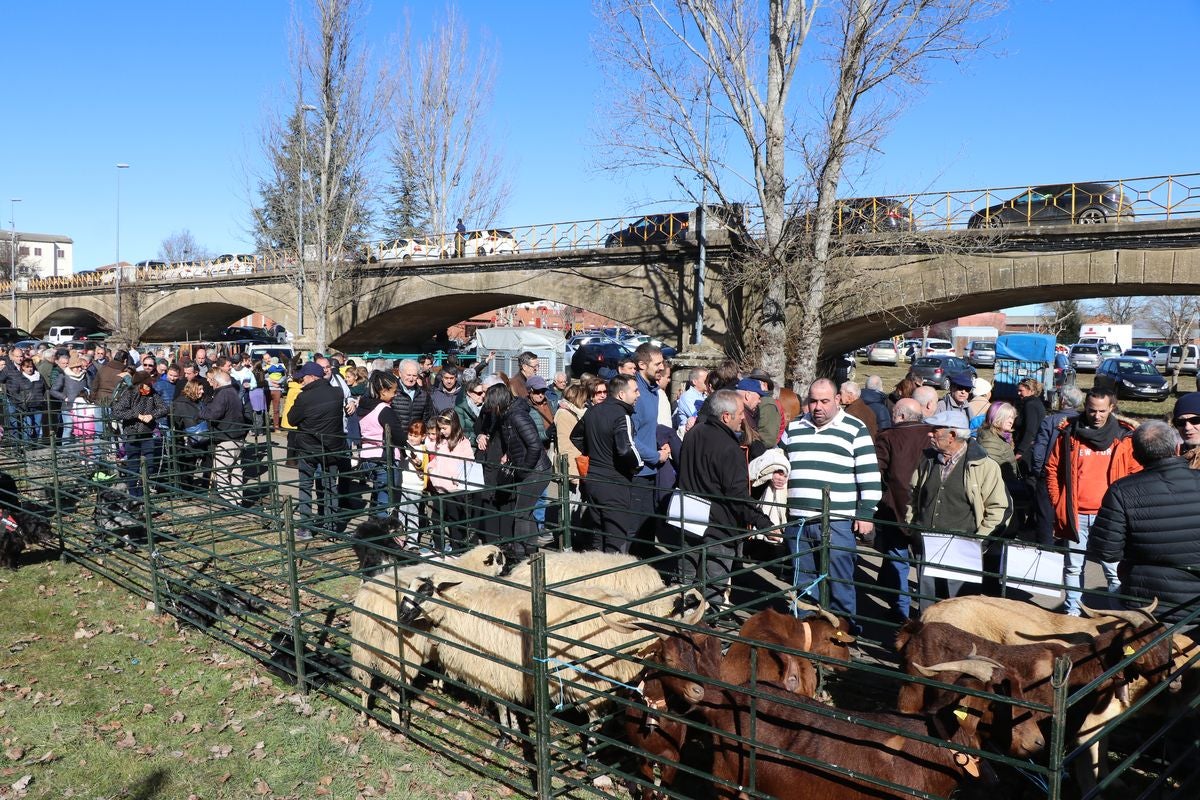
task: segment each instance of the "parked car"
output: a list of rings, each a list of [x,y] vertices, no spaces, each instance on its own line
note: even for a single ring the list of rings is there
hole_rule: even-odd
[[[423,241],[407,238],[399,238],[394,240],[381,243],[371,255],[369,259],[370,263],[374,263],[384,260],[394,260],[409,261],[415,259],[444,259],[449,257],[451,251],[443,244],[438,244],[427,240]]]
[[[689,228],[689,214],[685,212],[647,215],[623,229],[609,234],[605,240],[605,247],[613,247],[659,245],[682,242],[685,238]]]
[[[621,344],[634,350],[641,345],[645,343],[649,343],[659,348],[662,352],[664,359],[672,359],[677,353],[677,349],[645,334],[635,334],[637,335],[628,336],[620,340]]]
[[[1071,346],[1068,358],[1071,365],[1076,371],[1086,370],[1094,372],[1100,366],[1102,359],[1097,345],[1085,344],[1076,344]]]
[[[975,377],[977,371],[963,359],[953,355],[941,354],[916,357],[910,370],[910,374],[925,385],[935,386],[942,389],[948,389],[950,385],[949,376],[955,374],[966,372]]]
[[[1141,361],[1145,363],[1153,365],[1154,359],[1153,351],[1146,348],[1128,348],[1122,354],[1123,357],[1130,358]]]
[[[1179,345],[1164,345],[1157,348],[1154,352],[1154,366],[1163,370],[1166,374],[1170,374],[1177,369],[1183,374],[1197,374],[1197,347],[1193,345],[1187,345],[1186,356]]]
[[[1100,354],[1102,358],[1113,358],[1122,356],[1122,348],[1118,343],[1112,342],[1102,342],[1097,345]]]
[[[1137,359],[1122,357],[1106,358],[1097,370],[1094,385],[1107,387],[1114,390],[1119,398],[1151,399],[1159,401],[1165,400],[1169,393],[1169,385],[1166,379],[1151,365]]]
[[[213,259],[210,268],[210,274],[214,275],[225,274],[248,274],[253,272],[257,261],[256,257],[251,254],[222,254]]]
[[[996,355],[995,341],[985,341],[977,340],[968,343],[966,355],[966,360],[974,367],[994,367]]]
[[[53,346],[50,342],[44,339],[28,338],[16,342],[11,345],[13,347],[19,347],[28,352],[39,352],[46,347]]]
[[[886,364],[895,365],[899,363],[899,351],[895,343],[890,340],[882,340],[875,343],[868,348],[866,355],[867,364]]]
[[[607,341],[581,345],[575,350],[570,363],[571,377],[578,377],[585,373],[591,373],[606,379],[613,377],[616,373],[617,362],[622,358],[632,354],[632,349],[614,341]]]
[[[10,345],[13,343],[34,338],[30,332],[18,327],[0,327],[0,344]]]
[[[908,345],[905,351],[906,357],[911,364],[917,358],[923,355],[945,354],[955,355],[953,343],[947,340],[930,338],[926,340],[915,339],[906,341]]]
[[[276,334],[264,328],[249,326],[230,326],[225,328],[217,334],[216,341],[255,342],[265,344],[279,344]]]
[[[1079,183],[1036,186],[1002,203],[990,206],[973,214],[968,221],[968,228],[994,228],[1012,225],[1017,226],[1085,224],[1132,221],[1134,216],[1131,202],[1115,185],[1100,183]]]
[[[1060,391],[1064,388],[1075,385],[1077,376],[1076,370],[1070,365],[1069,358],[1066,354],[1056,352],[1054,359],[1054,387],[1056,391]]]
[[[882,197],[868,197],[866,198],[852,198],[838,201],[834,221],[833,233],[853,234],[913,231],[915,227],[914,217],[910,208],[900,201],[892,198]]]
[[[497,229],[477,230],[468,231],[464,236],[463,251],[465,256],[508,255],[518,254],[519,250],[517,242],[510,231]]]

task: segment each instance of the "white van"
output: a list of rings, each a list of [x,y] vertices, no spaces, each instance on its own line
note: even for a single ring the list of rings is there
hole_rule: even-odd
[[[45,338],[50,344],[62,344],[73,340],[77,338],[77,328],[73,326],[51,326]]]

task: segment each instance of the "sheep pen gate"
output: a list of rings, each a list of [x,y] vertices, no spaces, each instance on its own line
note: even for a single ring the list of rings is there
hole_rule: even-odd
[[[438,559],[448,545],[437,504],[456,500],[454,496],[425,500],[426,508],[389,493],[383,510],[412,515],[423,552],[402,548],[389,535],[363,545],[350,532],[366,510],[361,502],[336,503],[325,512],[327,529],[309,542],[298,536],[299,477],[269,433],[250,438],[237,499],[197,487],[207,466],[163,458],[161,469],[134,474],[146,489],[146,503],[130,503],[115,467],[118,443],[103,433],[87,446],[51,441],[44,448],[6,440],[0,462],[52,531],[64,558],[79,563],[179,619],[261,662],[265,670],[305,691],[318,690],[520,794],[544,797],[656,792],[672,797],[710,796],[714,791],[710,769],[712,735],[746,750],[750,766],[744,786],[726,787],[758,798],[757,765],[806,764],[805,753],[790,753],[755,735],[769,705],[794,703],[756,681],[760,660],[802,656],[819,664],[822,695],[836,701],[825,713],[870,728],[880,725],[858,716],[893,707],[896,689],[908,681],[939,685],[898,671],[889,645],[897,624],[880,612],[889,594],[874,577],[890,558],[855,544],[860,568],[848,582],[866,600],[854,622],[864,628],[854,659],[846,661],[778,644],[751,646],[751,684],[737,689],[751,701],[748,731],[719,731],[689,710],[648,704],[637,668],[651,662],[655,633],[646,631],[618,643],[597,640],[596,630],[613,622],[662,628],[663,612],[684,587],[666,586],[659,592],[666,605],[612,591],[642,565],[675,579],[683,557],[704,564],[723,555],[712,541],[672,536],[664,518],[659,542],[641,542],[638,561],[558,580],[541,557],[532,559],[521,582],[492,574],[484,581],[500,598],[523,592],[520,608],[455,604],[478,571]],[[1120,755],[1093,794],[1123,788],[1145,798],[1193,797],[1200,769],[1197,753],[1197,656],[1192,655],[1184,695],[1169,696],[1161,683],[1089,739],[1108,737]],[[780,547],[751,532],[731,531],[733,588],[725,609],[704,619],[713,629],[675,620],[670,628],[714,635],[728,647],[743,641],[736,631],[747,616],[771,608],[790,613],[793,590],[811,589],[824,609],[830,608],[830,561],[841,548],[832,542],[825,508],[821,542]],[[1063,773],[1091,742],[1070,746],[1064,729],[1069,711],[1088,702],[1093,686],[1067,691],[1067,665],[1059,663],[1052,706],[1036,706],[982,693],[990,702],[1044,712],[1052,717],[1047,751],[1036,764],[983,749],[972,752],[1000,773],[1012,796],[1061,798],[1073,790]],[[411,581],[388,584],[389,601],[364,616],[399,638],[423,636],[430,649],[413,659],[352,635],[355,595],[375,579],[361,568],[355,545],[397,565]],[[573,500],[564,469],[552,482],[545,528],[565,550],[594,534]],[[626,713],[685,723],[690,734],[676,759],[633,743],[622,727]],[[516,649],[489,652],[481,641],[464,641],[430,624],[439,607],[505,631]],[[792,553],[809,547],[818,576],[797,587]],[[485,692],[461,660],[469,657],[478,669],[510,682],[506,691]],[[504,515],[471,503],[467,523],[482,532]],[[546,543],[496,534],[492,541],[520,549]],[[881,792],[927,797],[885,778],[876,787]],[[712,676],[659,666],[658,671],[714,685]],[[888,735],[936,744],[937,738],[883,726]],[[673,787],[657,786],[665,767],[677,771]],[[446,596],[437,596],[438,584],[412,581],[439,577]],[[871,777],[843,772],[846,780],[872,782]],[[838,766],[823,762],[812,767],[838,772]],[[987,568],[977,578],[1000,579]]]

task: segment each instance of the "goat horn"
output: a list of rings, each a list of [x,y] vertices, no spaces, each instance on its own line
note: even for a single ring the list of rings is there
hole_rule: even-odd
[[[958,661],[946,662],[927,667],[912,661],[912,666],[923,676],[929,678],[936,678],[941,672],[955,672],[969,675],[985,683],[990,681],[995,667],[983,660],[972,658]]]
[[[693,625],[697,623],[702,619],[704,614],[708,609],[708,604],[702,593],[697,588],[691,588],[683,593],[682,598],[693,597],[696,601],[696,606],[692,611],[683,613],[680,619],[684,624]]]
[[[811,611],[822,616],[835,629],[840,628],[841,620],[831,612],[815,604],[802,600],[794,591],[789,594],[789,599],[796,609]]]
[[[629,620],[631,618],[619,619],[608,611],[600,611],[600,617],[605,623],[615,630],[622,633],[630,633],[647,632],[656,634],[661,637],[668,637],[677,631],[665,626],[659,625],[651,621],[637,619]]]
[[[1135,609],[1114,610],[1103,612],[1107,615],[1123,621],[1135,626],[1148,622],[1153,623],[1158,622],[1152,613],[1157,606],[1157,598],[1148,606]]]
[[[988,657],[973,655],[968,658],[971,660],[991,665],[998,668],[1004,668],[1003,664],[995,660]]]

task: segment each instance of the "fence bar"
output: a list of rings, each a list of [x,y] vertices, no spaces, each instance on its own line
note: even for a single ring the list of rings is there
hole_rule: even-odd
[[[571,489],[569,456],[562,454],[559,458],[559,523],[562,532],[561,541],[561,550],[566,551],[572,551],[572,534],[570,493]]]
[[[148,553],[148,565],[150,570],[152,597],[156,609],[162,609],[162,600],[160,587],[159,566],[159,556],[153,530],[153,514],[150,502],[150,488],[147,464],[147,459],[143,457],[140,462],[140,477],[142,489],[142,502],[143,520],[146,532]]]
[[[818,588],[820,595],[820,604],[822,608],[829,609],[831,601],[831,579],[829,578],[831,553],[830,553],[832,533],[831,529],[830,486],[826,484],[822,490],[820,568],[818,576],[825,576],[825,579],[820,581]]]
[[[545,591],[546,583],[544,554],[540,552],[531,558],[531,592],[532,662],[535,692],[534,703],[535,720],[534,739],[536,770],[536,792],[539,800],[551,800],[552,778],[550,744],[550,719],[552,711],[550,703],[548,653],[548,626]]]
[[[297,686],[303,694],[308,694],[308,683],[305,676],[305,664],[304,655],[305,643],[303,637],[302,618],[297,570],[297,559],[293,513],[293,499],[288,495],[283,502],[283,514],[286,564],[289,593],[290,614],[296,674],[295,678]]]
[[[1064,754],[1069,688],[1068,679],[1073,663],[1063,655],[1055,659],[1051,683],[1053,691],[1053,702],[1051,718],[1051,739],[1048,757],[1049,767],[1047,800],[1062,800],[1062,772],[1065,759]]]

